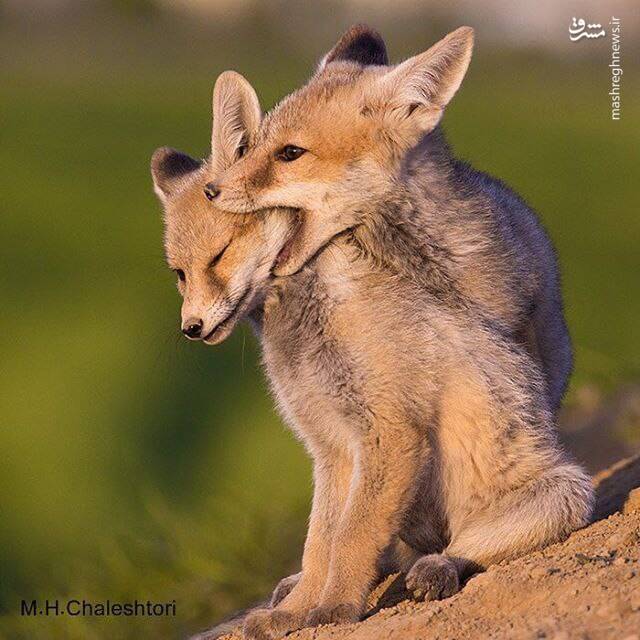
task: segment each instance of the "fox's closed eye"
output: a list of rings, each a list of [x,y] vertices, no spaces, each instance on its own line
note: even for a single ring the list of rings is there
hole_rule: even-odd
[[[218,264],[226,250],[229,246],[229,242],[226,246],[212,258],[209,264],[209,268],[213,268],[214,267]]]
[[[281,161],[290,162],[296,160],[304,154],[307,150],[303,148],[293,145],[286,145],[276,154],[276,158]]]

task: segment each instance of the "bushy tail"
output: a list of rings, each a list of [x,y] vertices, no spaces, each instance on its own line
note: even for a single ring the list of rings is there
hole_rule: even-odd
[[[481,567],[524,554],[566,538],[571,532],[585,526],[590,520],[594,505],[594,490],[590,477],[578,466],[571,463],[563,463],[550,469],[538,478],[517,490],[500,496],[456,532],[446,552],[450,555],[466,559]]]

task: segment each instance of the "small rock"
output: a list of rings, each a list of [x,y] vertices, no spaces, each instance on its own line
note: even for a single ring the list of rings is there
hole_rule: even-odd
[[[539,579],[547,575],[547,568],[543,566],[538,565],[538,566],[533,567],[529,572],[530,577],[534,579]]]
[[[618,547],[624,543],[624,537],[622,533],[617,533],[611,536],[610,536],[607,542],[607,548],[610,550],[617,550]]]

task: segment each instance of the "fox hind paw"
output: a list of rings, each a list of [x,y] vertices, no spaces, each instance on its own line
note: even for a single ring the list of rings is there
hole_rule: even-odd
[[[414,599],[419,601],[426,600],[438,600],[450,597],[460,590],[460,582],[457,568],[451,560],[441,554],[431,554],[419,558],[408,573],[405,580],[407,588],[412,594]]]

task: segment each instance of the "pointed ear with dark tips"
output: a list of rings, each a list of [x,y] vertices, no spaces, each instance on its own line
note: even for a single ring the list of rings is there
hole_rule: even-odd
[[[353,26],[341,37],[332,50],[327,53],[321,61],[318,70],[322,71],[329,63],[337,61],[349,61],[358,63],[365,66],[370,65],[389,65],[385,43],[380,34],[374,29],[362,24],[358,24]]]
[[[154,189],[160,200],[164,202],[170,197],[180,191],[186,180],[190,174],[197,170],[202,166],[202,162],[174,149],[167,147],[160,147],[153,153],[151,161],[151,171],[154,184]]]
[[[438,123],[446,106],[453,97],[460,86],[468,68],[473,50],[474,32],[471,27],[460,27],[438,42],[425,52],[411,58],[400,64],[382,76],[372,88],[372,101],[381,108],[382,114],[390,117],[389,122],[403,129],[403,136],[408,139],[426,133],[434,128]]]
[[[258,98],[255,91],[248,81],[239,73],[232,71],[225,71],[218,78],[214,87],[213,98],[212,155],[212,168],[214,173],[222,172],[237,161],[242,156],[243,151],[253,138],[261,122],[262,114]]]

